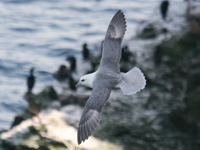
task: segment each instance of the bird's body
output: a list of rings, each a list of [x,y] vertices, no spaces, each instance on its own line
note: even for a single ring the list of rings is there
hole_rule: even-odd
[[[89,55],[89,50],[86,43],[84,43],[82,47],[82,53],[84,60],[87,60],[88,59],[90,54]]]
[[[75,72],[76,70],[76,58],[74,56],[70,56],[66,59],[69,61],[70,61],[70,72]]]
[[[76,90],[76,82],[73,77],[72,73],[70,71],[69,78],[69,88],[74,91]]]
[[[160,6],[160,9],[163,20],[165,20],[167,16],[168,9],[169,5],[169,1],[168,0],[164,0],[164,2],[163,0]]]
[[[57,69],[59,70],[54,73],[54,77],[59,81],[61,82],[67,79],[69,75],[69,71],[66,65],[60,65],[59,69]]]
[[[28,93],[31,93],[35,83],[35,76],[33,75],[34,69],[35,68],[31,68],[30,71],[30,75],[27,77],[27,81]]]
[[[96,72],[86,75],[80,78],[78,85],[84,85],[93,88],[92,92],[85,106],[82,116],[80,120],[78,131],[78,144],[86,140],[92,133],[99,123],[101,116],[103,107],[106,103],[110,95],[111,91],[114,87],[118,87],[122,89],[123,94],[127,95],[134,94],[139,91],[145,87],[146,81],[141,71],[136,67],[125,73],[120,72],[121,47],[121,43],[125,33],[126,29],[126,23],[125,18],[123,13],[119,10],[115,15],[111,21],[107,30],[104,42],[102,56],[99,67]]]

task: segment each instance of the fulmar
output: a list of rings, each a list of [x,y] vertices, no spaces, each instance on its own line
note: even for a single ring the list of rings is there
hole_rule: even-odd
[[[103,45],[103,50],[99,68],[93,73],[82,76],[76,86],[82,85],[87,86],[93,88],[92,92],[85,106],[79,125],[77,137],[78,144],[80,144],[86,140],[92,133],[98,125],[100,121],[103,107],[106,103],[110,95],[112,88],[119,87],[124,95],[130,95],[136,93],[145,88],[146,82],[145,77],[139,68],[135,67],[126,73],[120,72],[121,45],[122,40],[124,36],[126,29],[126,22],[125,17],[122,11],[118,10],[112,19],[108,27]]]

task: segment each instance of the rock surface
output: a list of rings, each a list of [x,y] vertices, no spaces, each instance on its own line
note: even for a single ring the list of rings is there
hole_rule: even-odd
[[[55,110],[47,110],[41,112],[38,117],[34,117],[33,119],[29,119],[23,122],[9,131],[2,134],[1,137],[1,141],[2,149],[6,149],[29,150],[75,150],[73,149],[80,150],[108,150],[113,149],[118,150],[122,150],[122,147],[115,145],[105,141],[101,141],[93,137],[90,138],[90,141],[86,141],[86,142],[80,145],[77,144],[77,131],[75,127],[69,126],[66,122],[64,118],[66,118],[66,114],[62,112]],[[42,119],[40,121],[39,118]]]

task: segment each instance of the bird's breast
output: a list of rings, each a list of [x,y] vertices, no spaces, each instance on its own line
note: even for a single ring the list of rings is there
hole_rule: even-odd
[[[103,72],[105,73],[99,72],[101,73],[97,73],[94,83],[96,86],[96,84],[98,85],[102,85],[103,87],[110,88],[114,88],[118,83],[118,74],[117,74],[110,72]]]

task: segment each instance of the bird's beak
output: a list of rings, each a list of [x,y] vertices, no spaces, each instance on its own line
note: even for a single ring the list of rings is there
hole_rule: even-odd
[[[79,81],[76,85],[76,88],[78,88],[81,84]]]

